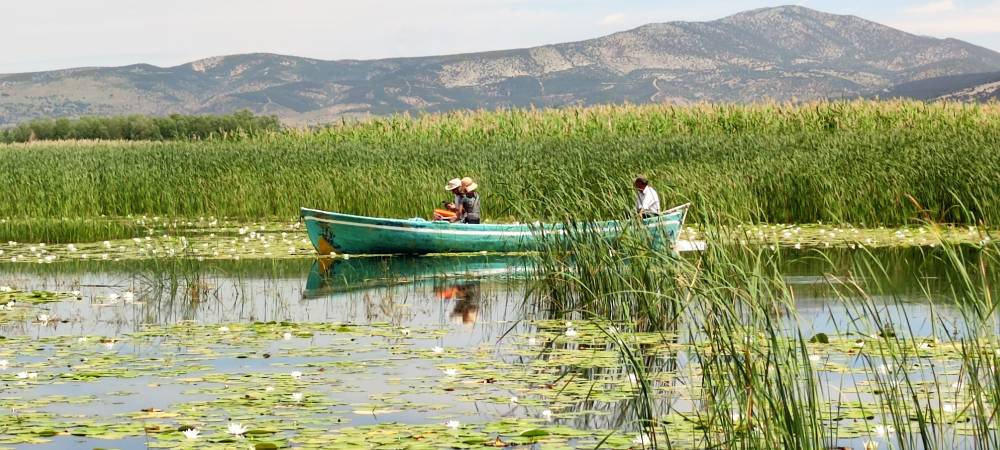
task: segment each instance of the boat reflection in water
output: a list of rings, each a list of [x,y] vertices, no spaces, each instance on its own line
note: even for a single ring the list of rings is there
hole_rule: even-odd
[[[457,299],[458,303],[467,305],[479,295],[479,285],[473,281],[487,278],[520,277],[532,269],[532,259],[526,256],[494,255],[472,255],[465,256],[381,257],[357,257],[348,259],[334,258],[321,258],[314,262],[303,294],[303,298],[316,298],[335,293],[344,293],[410,283],[432,283],[439,298],[444,299]],[[471,310],[466,315],[474,318],[475,312]]]

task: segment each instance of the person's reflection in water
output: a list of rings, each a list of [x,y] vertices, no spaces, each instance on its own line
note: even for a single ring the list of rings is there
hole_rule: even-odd
[[[475,324],[478,316],[479,304],[481,297],[480,282],[465,282],[463,283],[452,284],[435,287],[436,295],[443,300],[456,300],[453,311],[450,316],[454,323],[470,326]]]

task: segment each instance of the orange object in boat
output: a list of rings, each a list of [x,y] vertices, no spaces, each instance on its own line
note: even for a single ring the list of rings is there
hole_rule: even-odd
[[[442,209],[434,209],[434,218],[437,220],[444,220],[453,219],[457,217],[456,213],[448,210]]]

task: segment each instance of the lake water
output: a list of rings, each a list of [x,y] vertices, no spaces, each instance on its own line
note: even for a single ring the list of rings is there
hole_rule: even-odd
[[[23,448],[236,448],[261,444],[308,448],[431,448],[498,438],[540,448],[562,445],[591,446],[615,428],[623,431],[605,444],[614,448],[633,447],[635,410],[630,379],[595,328],[577,318],[567,329],[563,317],[540,317],[533,311],[529,257],[474,256],[470,257],[362,258],[334,261],[295,260],[78,262],[0,265],[0,284],[22,290],[79,291],[79,298],[41,304],[0,317],[0,358],[8,361],[0,373],[0,404],[8,414],[0,422],[0,447]],[[888,269],[873,298],[893,324],[918,337],[962,332],[962,311],[946,302],[949,284],[939,256],[918,250],[885,250],[876,255]],[[835,288],[850,276],[854,251],[826,252],[833,265],[808,252],[786,254],[784,278],[795,294],[797,314],[780,316],[787,329],[806,335],[843,335],[865,311]],[[701,403],[675,386],[695,368],[690,351],[661,349],[649,359],[649,369],[669,374],[657,403],[674,411],[697,411]],[[863,383],[864,358],[837,354],[821,377],[826,395],[840,397]],[[870,437],[868,420],[843,421],[841,445],[858,445]],[[234,438],[225,431],[233,422],[247,426],[248,432]],[[196,441],[175,431],[186,425],[202,430]],[[697,332],[672,329],[681,341]],[[531,437],[534,429],[548,430],[546,436]],[[569,339],[566,329],[578,330],[578,336]],[[870,394],[853,394],[862,403]],[[696,439],[694,432],[677,442]]]

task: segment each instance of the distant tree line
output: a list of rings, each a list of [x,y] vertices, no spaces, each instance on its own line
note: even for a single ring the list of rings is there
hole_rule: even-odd
[[[282,127],[277,117],[255,115],[247,110],[228,115],[182,115],[176,114],[164,117],[154,117],[138,115],[107,117],[84,117],[77,119],[37,119],[6,130],[0,130],[0,142],[6,143],[45,140],[101,139],[106,140],[169,140],[202,139],[232,135],[279,131]]]

